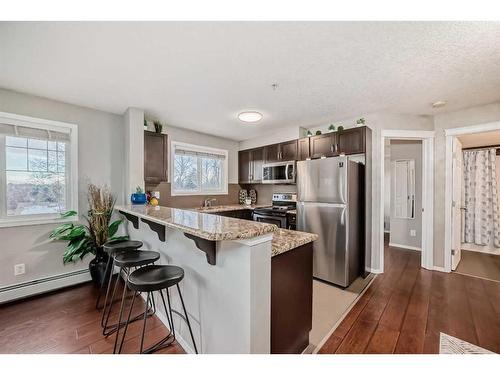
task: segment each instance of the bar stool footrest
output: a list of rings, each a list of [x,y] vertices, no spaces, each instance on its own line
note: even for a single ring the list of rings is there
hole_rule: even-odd
[[[172,345],[173,344],[175,340],[175,336],[171,333],[170,332],[167,336],[155,344],[148,348],[142,351],[140,354],[150,354],[167,347]]]

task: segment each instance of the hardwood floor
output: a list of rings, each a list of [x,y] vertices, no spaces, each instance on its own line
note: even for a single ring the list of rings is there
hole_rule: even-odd
[[[112,353],[115,335],[106,338],[102,335],[100,326],[101,312],[95,309],[96,289],[90,282],[78,286],[7,305],[0,305],[0,353],[51,353],[55,354],[70,353],[94,354],[101,353]],[[157,317],[148,317],[145,339],[145,347],[155,343],[168,334],[168,330]],[[139,349],[142,326],[142,321],[133,323],[129,327],[122,353],[137,353]],[[172,346],[163,349],[156,353],[184,353],[183,349],[175,342]],[[134,308],[134,314],[144,311],[144,305],[141,300]],[[119,304],[115,304],[115,313],[110,319],[116,321]]]
[[[420,268],[420,253],[413,251],[385,247],[385,273],[378,276],[320,350],[319,353],[439,353],[439,333],[443,332],[500,354],[500,283],[453,273],[449,274]],[[100,325],[100,312],[95,309],[96,289],[90,283],[0,307],[0,353],[112,353],[114,335],[107,338],[102,337]],[[150,345],[166,335],[168,331],[157,317],[148,318],[145,346]],[[140,333],[143,326],[137,321],[130,326],[123,352],[134,353],[138,352]],[[183,353],[182,348],[175,342],[171,347],[164,349],[158,353]],[[142,311],[144,304],[136,305],[137,312]]]
[[[500,353],[500,283],[458,274],[430,271],[420,268],[420,252],[385,247],[385,273],[378,276],[320,350],[321,354],[344,353],[439,353],[439,333],[442,332],[495,352]]]

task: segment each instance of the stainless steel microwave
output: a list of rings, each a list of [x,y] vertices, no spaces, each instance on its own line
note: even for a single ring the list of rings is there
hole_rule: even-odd
[[[262,167],[262,183],[275,184],[290,184],[295,183],[295,161],[289,161],[287,162],[280,162],[264,164]]]

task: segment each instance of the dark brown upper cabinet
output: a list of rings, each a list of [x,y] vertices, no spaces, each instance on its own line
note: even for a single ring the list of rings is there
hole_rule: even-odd
[[[341,154],[347,155],[365,153],[367,141],[371,143],[371,133],[370,129],[363,126],[328,133],[270,145],[254,149],[241,151],[239,153],[239,183],[244,183],[249,184],[262,182],[262,167],[263,163],[271,163],[283,161],[304,160],[308,158],[315,158],[337,156]]]
[[[336,132],[331,133],[323,134],[310,137],[310,150],[311,158],[328,157],[337,155],[336,148]]]
[[[158,134],[154,132],[146,131],[144,133],[144,179],[146,183],[155,183],[166,182],[168,179],[168,136],[165,134]]]
[[[347,129],[337,133],[337,147],[339,153],[343,153],[347,155],[351,154],[364,153],[366,148],[366,127],[361,127],[357,128],[353,128]]]
[[[251,157],[252,161],[251,170],[251,181],[254,183],[258,183],[262,182],[262,168],[264,161],[264,149],[263,147],[251,150]]]
[[[265,161],[267,163],[271,163],[280,161],[280,144],[272,144],[274,145],[269,145],[264,147]]]
[[[297,144],[298,144],[297,140],[292,140],[294,141],[289,141],[281,143],[280,144],[280,161],[292,161],[297,159],[297,148],[298,148]]]
[[[309,147],[310,142],[310,138],[308,137],[306,138],[302,138],[298,140],[298,151],[297,160],[305,160],[310,157],[310,145]]]
[[[281,143],[265,146],[264,149],[265,162],[270,163],[282,161],[291,161],[297,159],[297,140],[294,140]]]
[[[244,183],[248,184],[253,183],[260,183],[262,180],[262,167],[264,160],[264,148],[256,148],[256,149],[240,151],[238,155],[239,161],[238,159],[239,182],[240,184]]]
[[[239,183],[250,183],[250,170],[252,161],[251,160],[251,150],[247,150],[243,151],[239,151],[238,156],[238,165]]]

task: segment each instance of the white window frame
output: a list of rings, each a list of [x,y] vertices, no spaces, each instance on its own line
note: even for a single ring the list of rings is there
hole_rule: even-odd
[[[171,196],[188,196],[211,195],[228,195],[228,150],[220,149],[174,141],[172,141],[171,143],[170,162],[170,168]],[[197,152],[218,154],[224,156],[223,162],[222,183],[223,190],[203,190],[201,187],[201,176],[199,176],[200,190],[194,191],[183,191],[175,190],[174,177],[175,150],[177,147],[186,150]],[[198,174],[202,174],[200,170]]]
[[[58,132],[67,132],[69,129],[70,139],[69,145],[70,151],[68,164],[70,168],[67,187],[69,194],[69,199],[67,199],[67,210],[73,210],[78,212],[78,126],[74,124],[25,116],[4,112],[0,112],[0,123]],[[78,216],[67,218],[61,218],[59,214],[22,215],[17,217],[6,217],[5,213],[6,207],[6,173],[0,173],[0,191],[4,196],[0,198],[0,227],[11,227],[29,225],[46,224],[76,221],[78,220]],[[0,155],[0,161],[5,167],[5,150],[2,149],[2,155]]]

